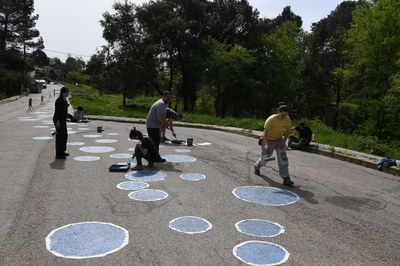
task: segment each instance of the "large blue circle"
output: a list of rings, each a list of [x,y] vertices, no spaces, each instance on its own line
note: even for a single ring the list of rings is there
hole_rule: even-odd
[[[81,259],[97,257],[102,257],[117,251],[127,245],[129,240],[129,235],[128,231],[121,227],[108,223],[98,222],[94,221],[92,222],[87,222],[70,224],[54,230],[46,237],[46,246],[49,251],[55,255],[61,257],[73,259]]]
[[[168,194],[165,192],[160,190],[152,189],[143,189],[129,193],[129,197],[134,200],[141,201],[156,201],[164,199],[168,197]]]
[[[148,182],[157,181],[161,181],[165,180],[166,174],[161,172],[155,171],[134,171],[125,175],[126,178],[131,180],[138,181]]]
[[[287,205],[297,202],[299,200],[299,196],[292,192],[282,189],[272,187],[256,186],[245,186],[236,188],[231,192],[238,198],[248,202],[256,203],[264,205],[272,206],[276,206]]]
[[[284,248],[279,245],[273,243],[260,241],[248,241],[237,245],[233,248],[233,255],[243,262],[250,265],[277,265],[286,262],[290,254]]]
[[[119,183],[117,186],[117,188],[124,190],[136,190],[143,189],[149,187],[149,184],[144,182],[138,181],[124,181],[126,182]]]
[[[236,227],[239,232],[249,235],[259,237],[273,237],[278,235],[284,232],[284,228],[278,224],[269,221],[257,219],[250,219],[246,220],[243,220],[235,224]]]
[[[106,146],[85,146],[87,147],[82,147],[78,149],[82,151],[84,152],[93,153],[104,153],[111,152],[115,150],[115,148]]]
[[[166,161],[175,163],[184,162],[194,162],[196,159],[194,157],[185,155],[164,155],[163,158],[167,160]]]
[[[211,229],[212,228],[212,224],[206,220],[202,218],[193,216],[182,216],[184,217],[179,217],[171,221],[170,220],[169,227],[172,229],[176,231],[188,234],[192,234],[203,233]]]
[[[205,179],[206,177],[205,175],[196,173],[186,173],[188,174],[184,174],[180,175],[181,178],[185,180],[192,181],[199,181]]]

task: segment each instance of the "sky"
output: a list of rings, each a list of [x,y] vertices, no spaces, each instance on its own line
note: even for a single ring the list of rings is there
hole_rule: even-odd
[[[102,18],[103,13],[108,12],[113,13],[112,5],[116,0],[35,0],[35,14],[40,14],[36,26],[44,40],[45,47],[44,52],[51,58],[56,57],[64,61],[70,56],[75,57],[79,57],[86,61],[107,42],[102,37],[102,28],[99,22]],[[329,15],[343,0],[248,0],[249,4],[260,12],[259,17],[273,19],[282,13],[284,7],[289,6],[294,13],[303,19],[303,30],[310,31],[312,23],[317,22]],[[143,0],[129,0],[138,5],[149,1]]]

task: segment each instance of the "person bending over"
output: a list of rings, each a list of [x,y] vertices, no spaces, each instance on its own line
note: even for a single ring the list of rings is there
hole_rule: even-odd
[[[176,137],[176,133],[174,132],[173,125],[173,121],[177,120],[181,120],[183,116],[172,109],[167,107],[166,110],[166,119],[172,134],[175,139]],[[166,127],[164,126],[162,126],[161,131],[161,142],[168,141],[171,139],[166,138],[165,134],[166,132]]]

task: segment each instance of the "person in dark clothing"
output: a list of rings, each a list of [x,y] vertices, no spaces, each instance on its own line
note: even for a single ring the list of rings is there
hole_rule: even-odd
[[[146,121],[146,126],[148,135],[153,141],[156,147],[157,151],[159,151],[159,146],[161,139],[161,135],[160,131],[163,126],[167,129],[170,129],[169,125],[166,118],[166,105],[171,103],[172,95],[170,91],[165,91],[162,98],[156,101],[151,107],[148,113]],[[165,162],[165,160],[159,156],[156,161],[159,162]]]
[[[144,169],[142,165],[142,158],[146,159],[148,162],[148,167],[153,167],[153,162],[157,162],[157,160],[160,156],[152,139],[148,137],[143,135],[141,131],[137,130],[135,128],[130,131],[129,138],[131,139],[135,139],[141,141],[135,146],[135,151],[132,156],[132,160],[136,157],[137,164],[133,169],[133,170],[140,171]]]
[[[66,87],[62,87],[60,91],[60,95],[55,102],[55,110],[53,118],[53,122],[56,130],[55,132],[56,138],[55,144],[56,154],[56,159],[65,159],[69,154],[65,152],[66,150],[66,145],[68,137],[66,120],[68,115],[68,107],[69,105],[67,99],[69,95],[69,89]]]
[[[294,129],[298,132],[299,136],[290,135],[288,139],[288,147],[292,149],[301,149],[305,146],[309,145],[310,142],[315,141],[315,137],[314,134],[311,129],[307,126],[306,126],[304,122],[300,122],[295,128],[291,128]]]

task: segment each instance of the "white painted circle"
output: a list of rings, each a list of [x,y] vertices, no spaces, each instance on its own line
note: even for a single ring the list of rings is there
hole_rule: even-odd
[[[131,180],[138,181],[149,182],[158,181],[164,181],[167,175],[164,173],[156,171],[134,171],[125,175],[126,178]]]
[[[96,156],[79,156],[72,158],[77,161],[86,161],[84,162],[95,161],[100,160],[100,157]]]
[[[53,137],[45,136],[36,136],[38,137],[34,137],[31,139],[38,140],[48,140],[53,139]]]
[[[192,181],[199,181],[205,179],[206,177],[205,175],[196,173],[188,173],[186,174],[179,175],[181,176],[179,177],[185,180]]]
[[[120,134],[118,133],[109,133],[106,135],[111,136],[117,136]]]
[[[276,223],[274,223],[270,221],[258,219],[246,219],[248,220],[243,220],[236,223],[235,226],[238,231],[244,234],[257,237],[274,237],[280,234],[284,233],[285,229],[280,225]]]
[[[137,190],[144,189],[150,186],[149,185],[149,184],[145,182],[137,181],[124,181],[126,182],[119,183],[117,186],[117,188],[124,190]]]
[[[124,159],[132,158],[132,155],[130,154],[124,153],[120,153],[118,154],[111,154],[110,156],[111,158]]]
[[[196,159],[194,157],[185,155],[166,155],[162,157],[167,160],[165,161],[177,163],[182,162],[194,162]]]
[[[233,255],[241,261],[249,265],[259,266],[274,265],[278,265],[283,263],[287,261],[289,257],[289,253],[286,249],[279,245],[273,243],[261,241],[246,241],[235,246],[233,250]]]
[[[259,186],[245,186],[241,187],[235,188],[232,192],[236,197],[240,199],[245,201],[264,205],[273,206],[277,206],[288,205],[296,202],[300,199],[298,195],[294,193],[287,190],[282,189],[273,187]]]
[[[157,201],[162,200],[168,197],[168,194],[165,192],[161,190],[151,189],[143,189],[129,193],[129,197],[134,200],[139,201]]]
[[[121,249],[129,243],[129,234],[127,230],[114,224],[94,221],[92,222],[86,222],[70,224],[53,230],[46,238],[46,249],[56,256],[71,259],[82,259],[102,257],[115,252]]]
[[[95,142],[100,143],[115,143],[119,141],[115,139],[98,139],[96,140],[95,141]]]
[[[33,128],[48,128],[50,127],[45,125],[43,126],[39,126],[41,125],[37,126],[33,126]]]
[[[116,149],[112,147],[102,146],[86,146],[88,147],[83,147],[79,148],[79,150],[90,153],[104,153],[111,152],[115,150]]]
[[[176,152],[183,153],[188,153],[192,150],[188,149],[175,149]]]
[[[84,142],[67,142],[67,145],[74,146],[79,146],[84,145]]]
[[[182,216],[184,217],[179,217],[174,219],[169,223],[169,227],[174,230],[182,233],[191,234],[205,233],[206,232],[212,228],[212,224],[206,220],[202,218],[194,216]]]
[[[88,138],[97,138],[102,137],[102,135],[96,134],[90,134],[86,135],[83,135],[83,137]]]

